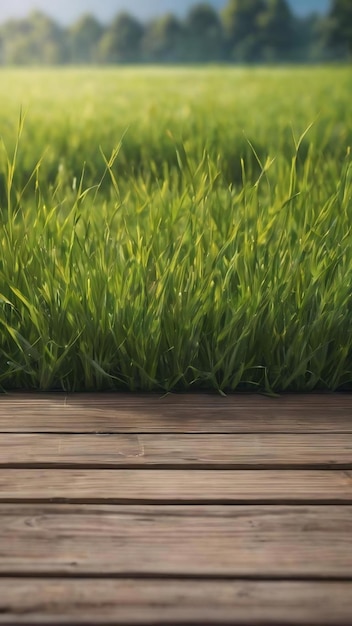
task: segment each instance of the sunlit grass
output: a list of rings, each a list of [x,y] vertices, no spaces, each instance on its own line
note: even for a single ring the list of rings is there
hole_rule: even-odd
[[[181,70],[32,71],[6,70],[8,89],[0,108],[3,142],[0,171],[1,224],[0,229],[0,383],[3,388],[94,390],[109,388],[139,390],[209,389],[227,392],[237,389],[275,391],[349,388],[352,383],[352,179],[350,94],[347,69],[252,70],[215,69]],[[27,112],[16,131],[20,108]]]

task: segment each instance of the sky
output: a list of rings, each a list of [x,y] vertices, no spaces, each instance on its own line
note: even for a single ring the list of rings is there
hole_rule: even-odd
[[[192,4],[197,4],[199,0],[0,0],[0,23],[9,18],[27,16],[32,10],[37,9],[42,11],[64,24],[69,24],[83,14],[92,13],[103,22],[107,22],[115,15],[125,9],[143,21],[154,16],[171,12],[183,16]],[[313,11],[319,11],[324,12],[329,6],[329,0],[289,0],[294,11],[298,14],[303,15]],[[220,9],[227,4],[227,0],[208,0],[215,8]]]

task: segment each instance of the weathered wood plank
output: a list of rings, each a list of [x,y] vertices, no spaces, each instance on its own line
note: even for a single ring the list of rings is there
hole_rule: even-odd
[[[238,468],[253,467],[284,467],[317,467],[322,468],[337,467],[352,468],[352,434],[317,433],[313,434],[294,434],[253,434],[201,435],[159,434],[149,435],[125,434],[121,435],[13,434],[2,434],[0,438],[0,467],[75,467],[166,467],[217,467]]]
[[[74,433],[97,432],[105,433],[172,432],[184,433],[203,432],[225,433],[230,432],[345,432],[352,433],[352,394],[340,394],[284,395],[279,398],[271,398],[260,395],[235,395],[224,397],[208,394],[170,395],[162,397],[156,395],[102,394],[17,394],[4,395],[0,397],[0,432],[70,432]]]
[[[131,576],[211,576],[252,577],[257,580],[270,578],[303,579],[344,579],[352,581],[352,506],[303,506],[237,506],[69,506],[54,505],[0,505],[0,575],[54,575]]]
[[[166,626],[170,624],[204,625],[208,624],[242,626],[329,626],[350,626],[352,611],[352,582],[286,582],[216,581],[144,580],[106,580],[18,579],[2,579],[0,583],[0,624],[35,626],[42,623],[96,626],[119,625],[140,626],[150,624]]]
[[[187,502],[202,503],[242,503],[251,501],[259,503],[289,502],[352,503],[352,472],[347,471],[301,470],[240,470],[236,471],[224,470],[91,470],[69,469],[65,470],[35,469],[28,470],[2,469],[0,473],[0,502],[29,501],[33,500],[42,502],[57,500],[70,502],[95,503],[105,502],[118,503],[132,502],[177,503]]]

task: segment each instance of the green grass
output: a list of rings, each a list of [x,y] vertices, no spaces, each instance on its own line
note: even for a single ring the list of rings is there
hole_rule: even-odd
[[[1,70],[1,79],[6,88],[0,107],[2,146],[0,159],[0,383],[3,388],[86,390],[114,389],[147,390],[208,389],[227,392],[237,389],[274,391],[352,388],[352,136],[351,81],[349,68],[273,69],[194,68],[190,69],[124,68],[100,70]]]

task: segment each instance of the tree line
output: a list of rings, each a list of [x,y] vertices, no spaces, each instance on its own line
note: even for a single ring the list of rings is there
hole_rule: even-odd
[[[310,62],[338,59],[352,58],[352,0],[332,0],[328,14],[324,16],[313,14],[306,18],[299,17],[293,13],[287,0],[230,0],[220,14],[211,5],[202,2],[194,5],[182,21],[171,13],[143,23],[127,12],[118,13],[108,25],[103,25],[92,15],[84,15],[78,21],[66,28],[41,12],[35,11],[26,18],[9,20],[0,27],[0,64],[7,65],[103,64],[149,63],[212,63],[222,62],[245,63]]]

